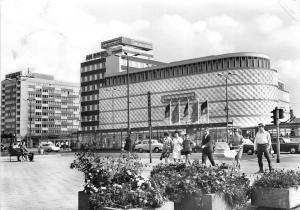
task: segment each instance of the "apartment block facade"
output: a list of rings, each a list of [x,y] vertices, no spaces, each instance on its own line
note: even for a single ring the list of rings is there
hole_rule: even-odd
[[[27,140],[30,136],[33,140],[33,145],[37,146],[40,141],[51,139],[57,139],[68,136],[73,132],[77,132],[79,128],[80,122],[79,84],[59,81],[55,80],[53,75],[33,73],[27,76],[22,70],[14,73],[6,75],[4,80],[1,83],[2,87],[1,98],[2,111],[1,116],[1,132],[3,137],[13,137],[18,139]]]

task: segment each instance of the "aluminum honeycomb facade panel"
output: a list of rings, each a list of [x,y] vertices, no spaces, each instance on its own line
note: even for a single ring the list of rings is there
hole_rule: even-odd
[[[216,74],[219,72],[208,72],[201,74],[197,74],[171,78],[155,80],[130,84],[130,99],[131,127],[139,127],[148,126],[147,101],[147,92],[151,90],[152,96],[152,126],[170,125],[170,120],[164,118],[165,113],[165,108],[169,103],[162,103],[162,97],[168,95],[191,93],[195,93],[197,99],[201,102],[208,100],[209,106],[209,122],[226,122],[224,109],[226,104],[225,95],[225,81]],[[228,80],[229,121],[233,120],[235,125],[243,127],[254,126],[261,122],[268,124],[271,122],[270,112],[274,107],[278,105],[279,96],[277,84],[278,84],[277,71],[272,69],[254,69],[246,68],[244,69],[238,69],[230,70],[231,73],[237,74],[237,76],[231,76]],[[100,120],[99,129],[110,129],[112,126],[112,110],[114,113],[114,128],[126,128],[127,124],[127,98],[126,85],[102,88],[98,91],[101,97],[99,105],[100,111]],[[181,101],[180,110],[180,118],[181,124],[186,124],[188,121],[187,117],[183,118],[183,113],[186,102]],[[114,94],[114,99],[111,93],[113,88],[118,89]],[[196,100],[191,100],[190,106],[196,102]],[[176,107],[172,104],[171,111]]]

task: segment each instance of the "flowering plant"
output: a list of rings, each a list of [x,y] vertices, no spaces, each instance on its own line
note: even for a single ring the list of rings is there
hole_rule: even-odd
[[[254,181],[253,188],[261,187],[270,188],[286,188],[298,185],[300,185],[300,171],[288,170],[280,169],[282,170],[275,170],[270,173],[265,172],[260,178],[258,178]]]
[[[142,170],[144,166],[137,155],[129,153],[122,153],[117,159],[109,156],[104,157],[98,154],[87,152],[83,153],[77,153],[76,158],[71,165],[71,168],[75,168],[85,173],[85,181],[84,190],[89,196],[90,204],[95,207],[104,207],[123,208],[123,209],[139,207],[140,208],[144,207],[153,208],[161,206],[166,199],[161,194],[155,182],[152,178],[149,179],[141,175]]]
[[[250,197],[250,181],[245,176],[245,174],[241,174],[235,171],[227,170],[220,166],[210,167],[203,166],[199,161],[194,161],[191,166],[187,166],[184,164],[166,164],[168,165],[161,164],[154,167],[151,173],[151,177],[157,182],[163,195],[167,197],[170,200],[179,203],[191,196],[200,199],[192,201],[196,205],[201,205],[201,198],[203,194],[215,193],[224,195],[225,200],[230,206],[237,207],[244,205]]]

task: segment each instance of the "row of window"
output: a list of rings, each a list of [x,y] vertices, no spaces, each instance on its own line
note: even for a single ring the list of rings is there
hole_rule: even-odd
[[[90,85],[82,86],[81,87],[81,91],[84,92],[98,90],[101,86],[102,88],[102,83],[99,83]]]
[[[33,127],[31,128],[59,128],[57,129],[62,128],[75,128],[78,126],[66,125],[62,125],[46,124],[35,124],[31,126]]]
[[[77,98],[76,96],[76,98],[72,97],[60,96],[54,95],[56,96],[52,95],[45,95],[37,94],[29,93],[29,97],[32,98],[36,98],[34,97],[39,98],[51,98],[65,100],[73,100]]]
[[[101,63],[99,63],[86,66],[82,67],[81,68],[81,73],[86,72],[87,72],[100,69],[105,68],[105,63],[103,62]]]
[[[148,81],[150,80],[167,78],[186,75],[202,73],[221,70],[227,69],[238,68],[270,68],[270,62],[268,59],[255,57],[234,57],[230,58],[227,58],[201,62],[189,64],[185,64],[177,66],[168,67],[160,69],[156,69],[142,72],[131,73],[129,80],[131,83],[136,82]],[[121,85],[127,83],[127,75],[120,75],[118,76],[109,77],[105,79],[105,86]]]
[[[55,105],[59,106],[63,105],[68,106],[73,106],[77,107],[75,106],[79,107],[79,103],[74,102],[77,101],[79,102],[79,100],[74,100],[72,104],[72,102],[62,102],[52,101],[48,101],[34,100],[36,101],[32,102],[32,106],[34,104],[42,104],[43,101],[43,104]]]
[[[76,120],[64,119],[60,120],[48,118],[34,118],[36,119],[32,119],[37,122],[42,122],[40,121],[45,122],[56,122],[60,123],[61,122],[65,122],[72,123],[78,121]],[[72,115],[68,117],[76,117],[78,120],[79,116],[80,115]],[[28,121],[30,121],[30,118],[28,118]]]
[[[80,109],[78,108],[68,108],[52,107],[47,107],[35,106],[35,110],[32,110],[32,112],[40,110],[42,111],[43,109],[43,111],[47,110],[51,110],[51,111],[55,110],[66,111],[72,112],[76,112]]]
[[[81,78],[81,82],[87,82],[97,80],[104,78],[104,74],[102,73],[98,74],[94,74],[86,76],[82,76]]]
[[[82,130],[85,131],[93,131],[99,129],[99,127],[97,126],[82,126]]]
[[[88,116],[82,116],[82,122],[98,121],[99,121],[99,115],[90,115]]]
[[[47,85],[47,83],[31,82],[30,83],[28,86],[28,88],[37,89],[43,89],[54,90],[55,88],[55,91],[70,92],[75,90],[72,89],[76,87],[67,87],[67,85],[63,86],[64,85],[55,84],[49,84],[50,83],[51,83],[50,80],[48,84]]]
[[[68,134],[71,132],[69,131],[54,130],[32,130],[32,134],[42,134],[40,133],[45,134]]]
[[[54,113],[42,112],[37,111],[35,112],[31,113],[37,116],[50,116],[65,117],[74,117],[77,115],[73,114],[58,113]]]
[[[91,105],[81,106],[81,110],[84,111],[92,111],[99,110],[99,104],[93,104],[95,105]]]
[[[138,68],[144,68],[154,66],[151,64],[144,63],[140,62],[128,60],[130,61],[128,63],[129,67]],[[127,59],[121,59],[121,64],[122,66],[126,66],[127,68]]]
[[[82,96],[81,99],[82,102],[94,100],[99,100],[99,95],[97,94],[90,94],[92,95]]]

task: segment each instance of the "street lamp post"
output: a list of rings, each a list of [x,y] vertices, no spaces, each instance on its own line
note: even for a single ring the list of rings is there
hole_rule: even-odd
[[[228,129],[229,113],[228,98],[228,81],[229,77],[234,75],[235,77],[237,74],[229,72],[226,74],[218,73],[217,75],[221,77],[225,78],[226,92],[226,105],[225,109],[226,113],[226,140],[228,144]]]
[[[137,53],[133,55],[129,56],[127,52],[124,52],[125,56],[126,56],[127,66],[127,133],[129,137],[130,133],[130,90],[129,83],[130,85],[129,78],[130,80],[129,73],[129,57],[132,57],[140,55],[141,54]],[[115,56],[123,58],[123,56],[115,55]]]
[[[125,52],[123,53],[126,55],[127,61],[127,119],[128,117],[127,122],[127,130],[128,128],[127,133],[129,137],[130,134],[130,96],[129,77],[130,79],[129,74],[129,57],[127,53]]]

